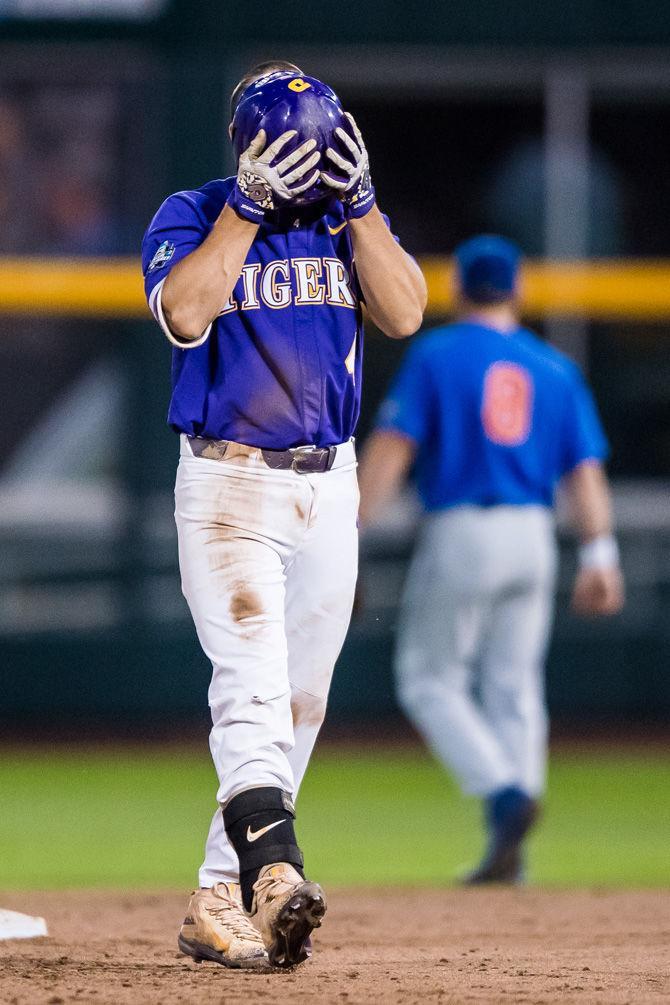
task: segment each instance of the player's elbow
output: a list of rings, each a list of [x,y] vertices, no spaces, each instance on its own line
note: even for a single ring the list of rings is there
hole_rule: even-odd
[[[210,322],[198,315],[198,313],[181,306],[170,310],[164,308],[165,317],[170,330],[176,338],[186,341],[193,341],[200,338]]]
[[[403,323],[400,329],[402,338],[408,337],[416,333],[422,327],[425,305],[418,302],[407,316],[403,319]]]
[[[423,276],[419,274],[403,299],[403,304],[401,309],[396,310],[388,320],[389,322],[383,329],[388,337],[399,339],[408,338],[419,330],[422,324],[427,301],[426,285]]]
[[[423,319],[423,311],[420,305],[418,304],[406,309],[393,318],[387,320],[380,326],[385,335],[393,339],[403,339],[409,337],[418,331],[421,326]]]
[[[427,286],[423,275],[415,262],[411,261],[410,265],[412,269],[411,281],[404,300],[403,308],[393,320],[390,331],[385,332],[392,338],[401,339],[409,337],[414,334],[420,329],[427,304]]]

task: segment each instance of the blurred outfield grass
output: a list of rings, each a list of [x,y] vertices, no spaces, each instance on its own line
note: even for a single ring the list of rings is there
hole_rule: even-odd
[[[78,886],[137,887],[193,887],[213,806],[215,779],[206,748],[109,746],[0,748],[0,889],[40,889]],[[475,863],[482,847],[479,802],[462,798],[440,768],[418,748],[388,746],[379,748],[324,744],[315,756],[299,800],[299,833],[311,874],[325,884],[448,884],[466,867]],[[553,755],[545,817],[531,845],[529,879],[546,885],[670,886],[670,759],[659,749],[618,751],[562,747]]]

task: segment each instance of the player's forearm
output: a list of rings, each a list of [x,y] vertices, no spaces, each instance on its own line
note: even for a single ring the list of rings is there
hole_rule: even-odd
[[[219,314],[232,292],[259,226],[241,218],[227,205],[202,245],[175,265],[165,282],[162,292],[162,307],[170,329],[177,337],[188,340],[199,338],[210,324]]]
[[[610,492],[606,475],[600,462],[586,462],[581,464],[566,477],[565,488],[573,522],[581,541],[585,543],[601,537],[609,536],[612,532],[612,512]]]
[[[379,515],[385,506],[396,496],[410,469],[416,449],[413,440],[389,431],[380,431],[372,434],[367,441],[363,451],[359,467],[359,480],[360,496],[359,519],[361,527],[369,526]]]
[[[602,466],[596,462],[587,462],[580,465],[567,476],[565,484],[574,522],[581,540],[578,556],[578,569],[573,590],[572,605],[577,614],[589,617],[615,614],[623,608],[625,591],[623,574],[621,570],[618,545],[612,533],[611,499],[606,476]]]
[[[369,314],[376,325],[390,338],[405,338],[417,331],[422,322],[427,299],[427,292],[425,280],[417,264],[400,246],[394,239],[376,205],[369,213],[359,219],[352,219],[350,223],[356,270]]]

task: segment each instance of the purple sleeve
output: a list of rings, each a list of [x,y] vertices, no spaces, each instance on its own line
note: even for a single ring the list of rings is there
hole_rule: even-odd
[[[146,297],[150,307],[155,315],[155,300],[152,296],[155,290],[167,276],[174,265],[193,251],[201,244],[207,235],[207,228],[190,193],[183,192],[170,196],[162,205],[151,222],[142,242],[142,268],[144,277]]]

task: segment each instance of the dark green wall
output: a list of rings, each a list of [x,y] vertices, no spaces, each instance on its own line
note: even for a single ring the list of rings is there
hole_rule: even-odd
[[[191,723],[208,724],[207,693],[210,670],[190,626],[142,629],[129,627],[122,630],[80,635],[3,639],[0,643],[3,685],[0,725],[4,733],[31,731],[32,735],[106,731],[150,733],[172,728],[186,730]],[[580,640],[556,637],[548,658],[548,698],[552,716],[570,724],[612,718],[622,721],[666,721],[670,712],[670,676],[667,672],[667,647],[665,640],[646,632],[606,638],[586,632]],[[391,669],[393,634],[372,633],[354,623],[337,668],[330,701],[328,721],[333,727],[373,722],[398,715]]]
[[[245,40],[272,44],[292,41],[312,44],[353,43],[530,45],[543,46],[576,45],[658,44],[670,38],[670,16],[667,4],[659,1],[642,3],[631,0],[587,0],[559,3],[540,0],[513,0],[505,5],[487,0],[433,0],[427,3],[409,3],[403,0],[332,3],[261,3],[251,9],[246,5],[199,1],[176,0],[165,26],[184,43],[200,45],[206,37],[209,44],[228,45]]]
[[[78,25],[50,22],[4,22],[3,37],[59,38],[63,39],[111,37],[135,38],[179,51],[192,47],[233,53],[242,44],[267,44],[269,53],[276,53],[277,46],[290,42],[310,44],[381,43],[395,44],[577,46],[661,45],[670,42],[670,6],[663,0],[571,0],[561,3],[538,0],[513,0],[505,5],[486,0],[434,0],[424,3],[409,3],[402,0],[363,0],[333,4],[303,2],[236,4],[223,0],[173,0],[163,18],[156,24],[130,24],[91,22]]]

